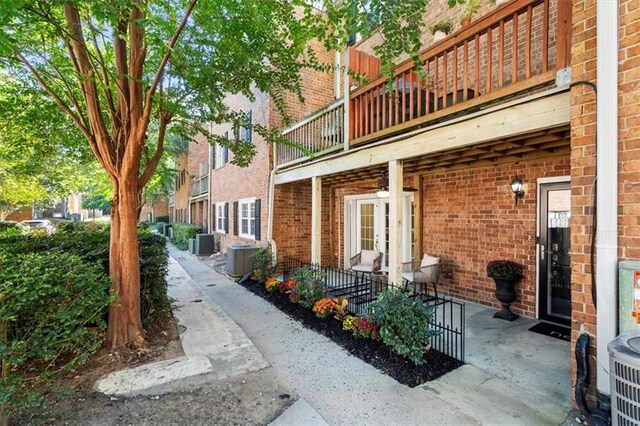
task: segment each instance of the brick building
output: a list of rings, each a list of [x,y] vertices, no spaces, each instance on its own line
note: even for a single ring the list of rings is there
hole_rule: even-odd
[[[185,151],[181,152],[176,159],[176,175],[174,185],[174,191],[169,195],[168,206],[168,215],[171,222],[190,223],[202,227],[204,233],[209,232],[210,219],[209,214],[209,162],[210,148],[208,143],[197,137],[196,140],[189,143]]]
[[[444,294],[498,308],[494,284],[485,272],[488,260],[511,259],[526,267],[512,309],[519,314],[571,327],[571,350],[582,333],[590,335],[593,372],[590,394],[610,395],[607,345],[619,332],[616,316],[631,314],[617,311],[617,261],[638,259],[640,251],[638,180],[638,82],[640,74],[637,1],[612,2],[511,0],[502,4],[487,3],[471,24],[435,43],[429,33],[423,36],[426,79],[419,78],[411,62],[399,63],[391,86],[381,77],[359,87],[352,83],[348,101],[335,103],[284,131],[290,138],[325,154],[309,159],[282,146],[276,151],[273,232],[279,257],[288,256],[338,267],[349,267],[349,258],[363,249],[381,250],[390,281],[400,280],[402,261],[419,260],[424,252],[440,258],[445,264],[438,289]],[[360,67],[377,40],[365,40],[350,49],[351,66]],[[426,20],[431,24],[458,12],[432,1]],[[524,184],[524,196],[515,195],[510,185],[516,178]],[[330,137],[327,128],[336,126],[347,129],[340,137]],[[598,229],[593,229],[598,187]],[[598,309],[591,288],[598,288]],[[575,378],[576,362],[568,356]],[[597,55],[597,33],[603,45]],[[603,342],[596,345],[596,336],[604,336]],[[596,162],[601,173],[596,181]],[[596,104],[595,82],[599,90]]]
[[[305,75],[306,104],[291,108],[299,121],[283,131],[288,138],[317,153],[312,159],[285,145],[272,150],[254,135],[240,134],[245,143],[256,143],[259,151],[251,167],[243,170],[229,164],[229,154],[215,146],[210,154],[210,204],[212,231],[222,235],[224,247],[239,242],[269,243],[280,259],[287,256],[328,266],[348,267],[350,257],[366,248],[383,252],[383,267],[392,282],[400,279],[402,262],[421,259],[423,252],[440,258],[445,265],[438,289],[445,295],[498,308],[494,283],[486,274],[487,261],[509,259],[524,265],[524,277],[518,284],[514,312],[571,328],[571,350],[583,332],[591,338],[593,371],[591,393],[610,394],[606,345],[617,333],[617,287],[617,261],[640,258],[638,118],[640,66],[638,44],[638,4],[633,1],[514,0],[485,4],[469,27],[457,27],[447,38],[435,42],[429,32],[423,36],[426,79],[420,79],[411,62],[399,62],[392,84],[375,74],[380,70],[372,49],[379,39],[363,40],[339,58],[372,80],[359,86],[347,77]],[[282,123],[269,98],[258,93],[253,103],[239,97],[229,97],[230,107],[250,113],[253,122],[277,127]],[[429,25],[447,16],[455,20],[459,11],[434,0],[424,18]],[[515,179],[523,184],[524,195],[515,195],[511,185]],[[219,125],[214,131],[233,138],[233,129]],[[598,188],[598,229],[593,229]],[[598,288],[597,310],[591,288]],[[567,355],[575,378],[575,361]],[[596,51],[598,37],[604,44]],[[602,174],[596,179],[596,163]],[[596,103],[595,82],[599,89]]]

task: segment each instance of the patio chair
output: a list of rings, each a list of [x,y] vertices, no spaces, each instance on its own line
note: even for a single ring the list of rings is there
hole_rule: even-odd
[[[355,271],[366,272],[375,272],[380,271],[381,267],[382,259],[382,253],[376,250],[363,250],[354,256],[350,260],[350,268]]]
[[[431,256],[425,254],[422,260],[403,263],[402,277],[408,281],[416,284],[416,291],[424,295],[428,295],[427,285],[432,284],[434,293],[436,299],[438,298],[437,285],[442,267],[442,263],[439,258]]]

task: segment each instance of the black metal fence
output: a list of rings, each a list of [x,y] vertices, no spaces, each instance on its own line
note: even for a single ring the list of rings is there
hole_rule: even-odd
[[[331,267],[323,267],[319,265],[286,256],[280,263],[283,269],[283,279],[290,279],[297,269],[304,267],[308,267],[313,271],[315,278],[323,282],[328,294],[332,297],[348,297],[348,309],[352,314],[361,315],[368,313],[370,303],[375,300],[379,293],[388,289],[389,285],[387,275],[348,270]],[[431,294],[419,291],[415,283],[403,279],[401,286],[413,298],[433,307],[435,311],[429,326],[438,333],[430,342],[433,348],[463,362],[465,357],[465,304],[443,296],[437,297]]]

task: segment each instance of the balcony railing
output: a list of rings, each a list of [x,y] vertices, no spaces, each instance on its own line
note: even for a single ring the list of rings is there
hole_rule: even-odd
[[[323,151],[344,144],[346,148],[378,139],[465,111],[553,83],[557,72],[570,64],[571,2],[562,0],[512,0],[424,51],[421,56],[426,79],[420,77],[413,62],[409,61],[397,66],[391,83],[386,77],[380,77],[351,92],[349,102],[349,139],[344,141],[341,132],[323,145],[322,130],[327,126],[320,121],[331,111],[337,111],[342,100],[338,100],[326,108],[286,130],[290,141],[297,143],[317,155]],[[277,147],[276,165],[281,166],[304,157],[304,153],[294,147]],[[342,129],[342,114],[334,114],[335,120]]]
[[[420,78],[412,61],[397,66],[391,85],[383,76],[350,94],[350,144],[354,145],[430,121],[481,104],[493,101],[508,95],[554,81],[556,70],[568,65],[569,54],[570,12],[565,6],[571,2],[544,0],[521,0],[508,3],[422,53],[421,57],[426,78]],[[551,11],[551,3],[558,5]]]
[[[170,193],[168,199],[168,204],[170,205],[174,205],[175,203],[175,193]]]
[[[205,175],[197,179],[192,182],[190,194],[192,198],[207,193],[209,189],[209,175]]]
[[[283,134],[292,144],[291,146],[280,144],[276,146],[276,164],[279,165],[287,164],[306,157],[308,153],[312,155],[319,155],[330,152],[337,149],[342,149],[344,141],[343,129],[344,117],[344,99],[338,99],[331,104],[285,130]]]

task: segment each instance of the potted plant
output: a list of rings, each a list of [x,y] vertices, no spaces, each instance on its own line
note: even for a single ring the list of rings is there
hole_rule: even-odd
[[[494,314],[494,318],[504,319],[510,321],[515,320],[519,316],[510,310],[510,304],[516,299],[515,284],[523,277],[523,266],[515,262],[507,260],[492,260],[487,265],[487,275],[493,279],[496,285],[495,296],[502,305],[502,309],[498,312]]]
[[[429,27],[430,32],[433,36],[434,43],[444,38],[452,32],[454,28],[453,23],[450,19],[443,19],[439,21],[434,25]]]
[[[464,27],[469,25],[473,16],[477,14],[480,9],[482,5],[481,6],[480,0],[467,0],[459,15],[460,19],[460,24]]]

